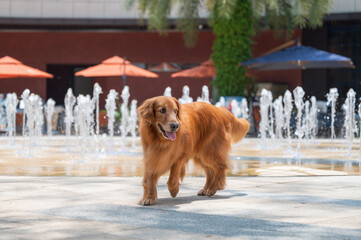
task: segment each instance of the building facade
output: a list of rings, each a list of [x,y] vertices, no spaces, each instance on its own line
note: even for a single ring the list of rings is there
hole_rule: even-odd
[[[75,94],[91,94],[93,84],[98,81],[105,92],[101,96],[101,106],[104,106],[104,99],[110,89],[114,89],[120,92],[122,88],[122,77],[94,78],[75,77],[74,73],[87,67],[98,64],[102,61],[113,56],[125,57],[133,63],[143,68],[147,69],[162,62],[172,63],[181,68],[191,67],[209,59],[215,38],[204,17],[201,23],[196,46],[192,48],[185,48],[182,33],[171,27],[171,31],[164,36],[152,31],[148,31],[145,25],[139,25],[138,14],[135,6],[127,6],[127,0],[0,0],[0,57],[8,55],[15,58],[30,66],[46,71],[54,75],[54,79],[0,79],[0,93],[15,92],[20,95],[24,89],[28,88],[45,99],[52,98],[56,100],[57,104],[62,104],[66,91],[70,87],[74,89]],[[254,73],[258,82],[284,86],[292,91],[296,86],[303,85],[310,95],[321,95],[312,87],[314,75],[312,71],[317,71],[317,85],[322,91],[321,96],[331,86],[339,84],[338,74],[342,75],[342,82],[348,81],[353,87],[358,79],[358,53],[352,58],[356,66],[356,72],[336,72],[339,70],[308,70],[303,72],[299,70],[285,71],[271,71]],[[339,16],[346,16],[342,11],[353,12],[353,16],[356,20],[361,7],[358,0],[350,1],[336,1],[335,9],[331,15],[325,18],[325,27],[315,30],[296,30],[293,38],[299,37],[305,44],[348,56],[354,54],[353,50],[348,54],[348,50],[344,49],[346,38],[337,37],[340,33],[344,36],[344,29],[336,28],[336,22],[340,21],[346,25],[355,20],[349,19],[334,20]],[[164,89],[170,85],[174,97],[181,97],[183,85],[188,85],[191,90],[191,95],[195,100],[201,93],[201,87],[206,84],[211,88],[211,78],[200,79],[170,78],[171,72],[161,72],[158,79],[127,77],[127,83],[130,87],[131,98],[136,98],[140,102],[147,98],[163,94]],[[285,39],[275,38],[272,31],[265,31],[257,34],[254,38],[253,53],[255,57],[285,42]],[[354,30],[352,34],[353,49],[358,49],[356,42],[358,36],[358,30]],[[170,14],[172,19],[177,17],[176,10]],[[205,17],[207,12],[201,12],[200,16]],[[352,28],[358,29],[356,25]]]

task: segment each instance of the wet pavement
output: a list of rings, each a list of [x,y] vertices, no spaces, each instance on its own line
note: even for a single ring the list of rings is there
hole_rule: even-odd
[[[37,176],[142,176],[143,171],[142,154],[139,137],[136,141],[136,147],[130,147],[131,139],[127,138],[126,148],[121,146],[121,138],[115,136],[114,143],[114,152],[107,149],[109,139],[103,139],[96,144],[99,151],[95,151],[94,141],[90,141],[87,151],[82,154],[79,140],[74,137],[68,140],[64,137],[55,136],[50,138],[46,137],[40,138],[32,148],[20,137],[16,139],[15,143],[9,143],[7,138],[0,138],[0,175]],[[290,150],[286,140],[281,143],[273,142],[261,143],[259,139],[245,139],[240,143],[233,145],[230,157],[231,163],[231,168],[228,172],[228,176],[278,176],[301,175],[361,175],[361,160],[359,160],[359,142],[355,140],[353,151],[349,154],[345,140],[318,140],[314,142],[304,142],[300,150],[296,152],[297,140],[293,141]],[[187,176],[203,176],[202,170],[198,169],[190,161],[187,171]],[[32,152],[29,158],[29,148]]]

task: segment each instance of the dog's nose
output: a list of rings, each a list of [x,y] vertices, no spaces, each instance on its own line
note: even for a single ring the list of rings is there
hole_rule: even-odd
[[[174,131],[178,129],[179,125],[178,123],[171,123],[170,126],[171,130]]]

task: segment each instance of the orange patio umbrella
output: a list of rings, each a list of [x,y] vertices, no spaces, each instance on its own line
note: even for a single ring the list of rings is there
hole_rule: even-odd
[[[102,77],[119,76],[123,76],[124,86],[126,80],[126,76],[134,76],[151,78],[155,78],[160,77],[154,73],[136,66],[132,64],[124,58],[124,59],[118,56],[115,56],[105,60],[100,64],[93,66],[89,67],[86,69],[80,71],[75,74],[76,76],[93,77]]]
[[[0,78],[15,78],[20,77],[41,78],[53,78],[53,75],[37,69],[28,66],[23,64],[23,63],[11,57],[7,56],[0,58]]]
[[[204,62],[199,66],[195,67],[178,72],[171,75],[172,78],[179,77],[188,77],[195,78],[212,77],[216,76],[216,70],[212,62],[212,61],[209,60]]]

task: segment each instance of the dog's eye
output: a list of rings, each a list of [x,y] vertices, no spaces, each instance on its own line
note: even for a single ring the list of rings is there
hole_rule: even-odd
[[[159,111],[162,113],[166,113],[166,108],[163,108]]]
[[[178,110],[179,109],[175,109],[174,112],[175,113],[177,114]]]

